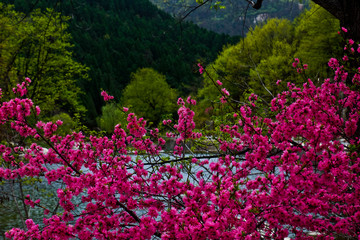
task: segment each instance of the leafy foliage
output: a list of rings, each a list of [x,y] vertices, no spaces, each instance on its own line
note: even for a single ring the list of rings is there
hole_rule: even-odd
[[[162,120],[164,115],[171,113],[176,112],[176,107],[175,103],[176,99],[176,91],[169,86],[164,75],[161,74],[150,68],[144,68],[137,71],[131,75],[131,81],[127,87],[124,90],[122,102],[124,106],[128,107],[138,115],[143,117],[147,120],[156,124],[157,125]]]
[[[36,10],[27,15],[15,11],[12,6],[0,3],[0,37],[1,41],[0,50],[0,86],[3,90],[4,97],[9,99],[13,95],[12,91],[12,87],[18,83],[22,82],[25,77],[31,78],[32,84],[28,89],[28,93],[41,107],[48,117],[63,111],[72,114],[76,112],[84,113],[85,109],[80,103],[79,99],[80,89],[76,83],[81,80],[87,81],[87,68],[83,65],[73,59],[72,51],[71,37],[67,30],[68,26],[67,22],[69,18],[61,16],[57,13],[49,9],[44,12]]]
[[[209,65],[206,69],[209,74],[204,74],[204,86],[199,91],[198,95],[200,99],[199,107],[203,109],[202,118],[206,118],[214,112],[205,110],[214,108],[214,103],[218,102],[219,91],[209,77],[210,75],[214,80],[219,79],[223,83],[225,88],[229,89],[232,93],[231,97],[235,103],[239,104],[245,101],[251,93],[256,93],[264,104],[269,104],[271,99],[279,93],[287,88],[287,82],[302,83],[310,77],[315,79],[326,76],[330,74],[326,64],[331,55],[339,56],[342,50],[338,47],[341,41],[337,30],[339,27],[339,22],[319,6],[313,4],[311,9],[305,12],[301,15],[292,23],[288,20],[284,19],[272,19],[268,21],[263,25],[257,26],[247,34],[245,38],[235,45],[227,47],[218,57],[213,63]],[[305,74],[300,76],[295,73],[291,64],[295,58],[299,58],[301,61],[300,65]],[[312,63],[314,67],[308,68]]]
[[[280,91],[275,83],[277,79],[271,79],[271,76],[286,77],[290,78],[292,74],[284,75],[280,74],[286,69],[285,72],[289,72],[290,66],[285,66],[280,63],[287,63],[292,60],[293,49],[290,46],[293,40],[292,29],[291,23],[287,20],[271,19],[265,25],[256,27],[253,31],[249,32],[246,38],[235,45],[227,48],[219,55],[215,62],[207,67],[208,74],[204,75],[204,88],[199,91],[200,105],[209,107],[209,103],[217,100],[219,93],[212,81],[209,77],[210,75],[214,79],[220,79],[226,89],[230,89],[232,93],[231,98],[238,102],[243,102],[246,98],[246,94],[250,91],[255,91],[260,97],[266,101],[270,101],[276,92]],[[271,75],[268,74],[268,68],[272,71]],[[282,66],[276,69],[275,66]],[[272,66],[267,64],[274,64]]]
[[[112,133],[116,125],[119,124],[123,125],[126,124],[126,118],[127,116],[122,109],[121,109],[119,104],[117,104],[111,103],[113,104],[108,104],[102,107],[102,115],[97,119],[98,125],[100,128],[108,133]]]
[[[226,43],[235,43],[238,39],[208,31],[190,23],[179,23],[168,14],[159,10],[147,0],[67,1],[57,1],[55,5],[53,0],[36,1],[36,7],[46,8],[51,7],[64,15],[73,16],[69,22],[69,29],[75,45],[74,56],[77,60],[90,68],[89,75],[91,81],[81,81],[80,86],[85,94],[81,99],[87,110],[87,125],[96,126],[95,119],[100,115],[103,102],[99,94],[99,89],[110,89],[109,93],[115,96],[119,101],[123,90],[128,84],[130,80],[130,74],[140,68],[150,67],[165,74],[169,84],[183,94],[196,91],[200,81],[197,74],[193,73],[193,66],[199,58],[207,62],[213,61]],[[3,2],[15,3],[16,8],[26,13],[33,9],[27,0],[3,0]]]
[[[295,23],[295,37],[298,42],[298,49],[294,56],[301,58],[302,62],[309,64],[308,74],[315,79],[316,77],[321,78],[328,76],[329,70],[326,65],[327,61],[333,56],[339,56],[342,50],[339,46],[342,40],[340,35],[337,33],[339,29],[339,20],[338,20],[324,9],[317,5],[313,4],[310,10],[303,13]]]

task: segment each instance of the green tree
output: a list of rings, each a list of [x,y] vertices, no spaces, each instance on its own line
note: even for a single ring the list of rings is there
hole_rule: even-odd
[[[312,4],[310,9],[306,11],[297,19],[295,29],[295,37],[298,42],[297,50],[295,54],[302,62],[309,65],[307,72],[309,76],[314,79],[319,78],[323,78],[330,75],[330,70],[327,65],[328,60],[332,57],[339,57],[341,53],[341,36],[336,32],[339,30],[340,26],[339,20],[337,19],[323,8],[316,4]]]
[[[0,86],[4,92],[4,97],[10,97],[13,86],[24,81],[25,77],[29,77],[32,81],[29,89],[28,96],[38,103],[43,111],[48,117],[61,112],[66,112],[71,114],[77,112],[85,112],[85,108],[80,104],[79,99],[80,89],[76,84],[78,80],[87,78],[87,68],[83,65],[73,60],[71,49],[72,47],[70,34],[67,31],[67,22],[70,18],[62,16],[50,9],[42,12],[38,9],[28,14],[17,12],[13,9],[13,6],[0,3]]]
[[[162,120],[162,116],[176,111],[176,93],[174,89],[171,89],[166,80],[165,76],[150,68],[144,68],[136,71],[136,72],[131,74],[131,81],[128,86],[124,90],[122,100],[123,105],[129,107],[138,115],[156,124]]]
[[[108,133],[112,133],[114,130],[115,125],[119,124],[123,125],[127,123],[126,120],[127,114],[121,109],[119,104],[108,104],[102,107],[102,115],[97,119],[97,123],[100,128]]]
[[[77,123],[69,114],[63,112],[59,114],[57,114],[51,117],[51,121],[54,123],[55,123],[59,120],[63,121],[61,122],[63,123],[59,126],[57,131],[59,135],[64,136],[68,135],[66,134],[71,134],[75,129],[76,131]]]
[[[256,66],[250,69],[250,74],[249,87],[260,97],[268,102],[280,92],[284,90],[287,82],[296,82],[296,79],[298,79],[298,75],[291,66],[293,59],[294,49],[292,45],[286,42],[276,41],[272,47],[272,54],[267,58],[262,59]],[[281,80],[282,84],[276,84],[277,80]]]
[[[219,101],[220,92],[213,83],[214,80],[219,79],[224,83],[221,88],[225,87],[230,91],[232,99],[237,103],[242,102],[253,92],[259,96],[264,102],[268,102],[280,92],[286,89],[286,83],[290,81],[296,83],[300,84],[308,77],[315,79],[322,78],[330,74],[327,66],[327,62],[331,56],[339,56],[341,49],[337,48],[341,40],[337,32],[339,28],[339,21],[332,16],[318,5],[312,4],[311,9],[306,11],[292,23],[288,20],[282,19],[271,19],[264,24],[257,26],[247,34],[247,36],[236,45],[227,47],[218,57],[215,61],[207,67],[207,71],[211,76],[215,76],[212,81],[205,73],[203,88],[199,90],[198,95],[200,99],[199,107],[207,111],[212,109],[214,104]],[[302,64],[307,64],[310,68],[305,71],[305,75],[299,76],[291,65],[295,58],[299,58]],[[276,85],[277,80],[282,80],[282,84]]]
[[[214,80],[219,79],[225,84],[222,86],[231,91],[231,97],[236,101],[243,101],[248,91],[256,90],[256,94],[268,101],[272,98],[269,89],[277,90],[274,87],[277,79],[288,79],[291,70],[287,63],[292,61],[294,51],[292,47],[293,43],[293,26],[289,20],[281,19],[271,19],[265,25],[256,27],[247,34],[247,36],[236,45],[225,48],[215,61],[206,68],[211,76],[215,76]],[[204,81],[204,86],[199,92],[199,96],[201,100],[201,105],[209,107],[211,102],[218,101],[220,93],[209,77],[205,74]]]

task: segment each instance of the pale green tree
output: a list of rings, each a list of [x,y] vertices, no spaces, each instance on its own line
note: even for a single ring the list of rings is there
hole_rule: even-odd
[[[165,76],[150,68],[142,68],[131,74],[131,81],[128,86],[124,90],[122,100],[123,105],[130,108],[130,110],[136,113],[139,117],[143,117],[147,120],[156,124],[162,120],[162,116],[167,115],[176,111],[176,91],[170,87],[166,80]]]
[[[100,128],[108,133],[112,133],[114,130],[115,125],[120,124],[123,126],[127,123],[126,121],[127,115],[120,106],[120,104],[110,103],[112,104],[106,104],[106,105],[102,107],[102,115],[97,119],[97,123]]]
[[[328,68],[327,63],[330,58],[338,56],[341,52],[340,44],[342,40],[340,35],[337,33],[340,28],[339,20],[317,4],[311,4],[311,9],[306,11],[297,19],[295,29],[295,37],[298,42],[297,50],[295,54],[302,62],[308,64],[309,68],[307,71],[309,76],[314,79],[320,78],[320,79],[330,74],[330,68]]]
[[[286,82],[297,82],[301,80],[296,72],[292,66],[293,58],[293,48],[289,43],[277,41],[273,44],[272,53],[268,58],[262,59],[259,64],[255,67],[251,68],[250,75],[249,86],[253,91],[255,93],[268,102],[280,92],[286,89]]]
[[[262,26],[258,26],[249,32],[246,37],[237,44],[226,48],[220,54],[214,63],[210,64],[206,69],[215,82],[218,78],[223,84],[221,88],[227,88],[231,93],[231,98],[237,102],[242,102],[249,91],[264,96],[268,100],[270,94],[268,90],[277,90],[273,87],[278,79],[285,79],[289,77],[289,71],[291,71],[289,64],[293,59],[293,52],[294,30],[293,26],[289,20],[281,19],[272,19]],[[219,102],[219,87],[214,86],[213,82],[206,73],[204,76],[204,86],[199,91],[198,95],[201,101],[200,104],[203,108],[211,107],[211,103],[215,102]]]

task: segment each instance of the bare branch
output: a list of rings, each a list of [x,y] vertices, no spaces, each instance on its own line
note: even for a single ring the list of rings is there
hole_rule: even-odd
[[[184,20],[186,18],[193,12],[210,1],[212,0],[207,0],[202,3],[193,8],[181,18],[180,22]]]

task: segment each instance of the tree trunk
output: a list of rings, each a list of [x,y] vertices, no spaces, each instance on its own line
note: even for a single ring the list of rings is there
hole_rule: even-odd
[[[341,27],[345,27],[348,31],[346,37],[352,39],[356,41],[360,41],[360,0],[314,0],[312,1],[324,8],[338,19],[340,20]]]
[[[347,37],[352,39],[356,41],[360,41],[360,1],[358,0],[346,0],[348,1],[343,1],[343,9],[344,9],[343,13],[343,17],[340,21],[341,26],[342,26],[348,29],[348,35]]]

